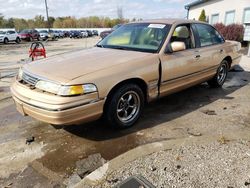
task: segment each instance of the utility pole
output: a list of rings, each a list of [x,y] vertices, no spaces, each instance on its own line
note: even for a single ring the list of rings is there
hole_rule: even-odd
[[[48,26],[48,30],[50,30],[50,25],[48,11],[47,0],[45,0],[45,5],[47,18]]]

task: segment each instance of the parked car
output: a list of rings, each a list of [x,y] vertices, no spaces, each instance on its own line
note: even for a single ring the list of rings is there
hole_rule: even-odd
[[[241,56],[240,50],[241,44],[234,41],[225,41],[212,25],[192,20],[162,19],[137,22],[124,25],[99,42],[94,48],[64,54],[63,58],[53,57],[35,63],[25,64],[11,86],[11,91],[18,111],[22,114],[31,116],[39,120],[56,125],[64,125],[95,120],[102,116],[111,126],[126,128],[134,125],[141,115],[145,103],[149,102],[195,85],[206,82],[212,87],[222,87],[231,68],[240,62]]]
[[[56,38],[55,34],[53,30],[49,30],[48,33],[48,35],[49,39],[53,40],[57,39]]]
[[[2,43],[6,44],[10,42],[14,42],[19,43],[21,42],[21,40],[17,32],[12,30],[9,30],[5,31],[0,31],[0,43]]]
[[[81,31],[82,37],[86,38],[87,36],[88,38],[88,32],[84,30]]]
[[[40,32],[39,30],[40,38],[40,39],[45,40],[47,40],[49,38],[49,34],[47,30],[41,30]]]
[[[63,31],[59,31],[61,30],[57,31],[59,35],[60,38],[63,38],[64,36],[64,35]]]
[[[100,37],[103,39],[117,29],[123,25],[121,24],[117,24],[119,25],[115,25],[111,30],[107,30],[100,33]]]
[[[68,31],[63,31],[64,35],[64,37],[69,37],[70,36],[70,32]]]
[[[93,34],[91,30],[86,30],[88,34],[88,37],[92,37],[93,35]]]
[[[39,41],[40,39],[40,35],[38,31],[34,29],[24,29],[26,30],[22,30],[19,34],[19,35],[22,40],[26,40],[31,41],[35,40],[35,39]]]
[[[93,30],[92,32],[94,36],[98,36],[99,34],[97,30]]]
[[[57,40],[60,36],[58,31],[54,30],[50,30],[51,34],[53,34],[54,38],[57,38]]]
[[[79,31],[71,31],[70,34],[70,38],[82,38],[82,33]]]

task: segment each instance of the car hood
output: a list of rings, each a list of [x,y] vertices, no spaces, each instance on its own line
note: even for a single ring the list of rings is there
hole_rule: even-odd
[[[28,72],[39,77],[44,78],[64,84],[66,84],[71,81],[82,76],[89,74],[93,74],[97,71],[110,68],[114,66],[118,66],[120,64],[127,63],[134,60],[147,57],[145,56],[150,56],[153,54],[148,53],[133,51],[111,49],[94,47],[94,48],[57,55],[53,57],[46,59],[34,62],[27,64],[23,67],[24,71]]]
[[[7,36],[4,34],[0,34],[0,38],[1,37]]]

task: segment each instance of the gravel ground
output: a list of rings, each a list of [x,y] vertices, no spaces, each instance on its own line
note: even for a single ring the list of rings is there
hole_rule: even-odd
[[[147,179],[158,188],[173,187],[201,187],[205,188],[216,187],[226,188],[241,187],[250,187],[250,142],[244,141],[225,142],[225,140],[222,140],[204,145],[196,145],[186,146],[176,149],[162,151],[146,156],[139,158],[136,160],[109,174],[105,182],[98,187],[112,187],[131,176],[132,175],[141,175]]]

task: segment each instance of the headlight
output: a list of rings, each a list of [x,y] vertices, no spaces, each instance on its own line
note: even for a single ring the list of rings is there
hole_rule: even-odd
[[[68,86],[62,86],[59,90],[57,94],[63,96],[68,96],[75,95],[86,94],[94,92],[97,92],[97,89],[95,85],[93,84],[86,84],[82,85]]]
[[[23,71],[21,67],[18,72],[17,79],[20,80],[21,80],[23,76]]]
[[[58,95],[65,96],[70,96],[77,95],[86,94],[94,92],[98,91],[97,90],[96,86],[92,84],[77,85],[73,86],[62,86],[58,84],[46,81],[38,81],[35,87],[42,90],[53,93]]]
[[[56,94],[58,93],[59,89],[61,86],[58,84],[46,81],[38,81],[35,86],[37,88],[44,91],[50,92]]]

